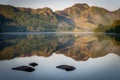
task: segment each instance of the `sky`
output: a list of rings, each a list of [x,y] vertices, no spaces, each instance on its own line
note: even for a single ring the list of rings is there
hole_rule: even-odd
[[[89,5],[90,6],[96,6],[105,8],[111,11],[112,11],[116,10],[120,8],[120,0],[0,0],[0,4],[4,4],[11,5],[18,7],[21,7],[34,8],[34,9],[39,8],[48,7],[52,9],[53,11],[58,10],[62,10],[75,4],[76,3],[85,3]]]

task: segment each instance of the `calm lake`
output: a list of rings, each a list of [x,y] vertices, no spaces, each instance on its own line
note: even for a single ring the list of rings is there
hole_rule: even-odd
[[[120,80],[120,35],[116,34],[104,34],[98,33],[100,34],[90,33],[54,33],[48,32],[44,33],[40,32],[41,33],[33,32],[27,32],[25,33],[4,33],[0,34],[0,80]],[[31,63],[34,62],[38,64],[38,66],[34,67],[35,71],[31,72],[27,72],[21,71],[12,70],[12,68],[24,65],[29,66],[29,63]],[[67,65],[74,66],[76,69],[72,71],[67,71],[56,68],[59,65]]]

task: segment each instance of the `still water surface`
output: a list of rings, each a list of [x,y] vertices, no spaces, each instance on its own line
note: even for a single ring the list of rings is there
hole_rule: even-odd
[[[83,33],[14,33],[10,34],[5,33],[7,34],[0,34],[0,80],[120,80],[120,35],[114,34],[103,34]],[[35,68],[36,70],[30,73],[21,71],[15,71],[10,68],[26,65],[29,66],[29,63],[34,62],[35,62],[39,64]],[[59,65],[70,65],[75,67],[76,69],[73,71],[68,72],[55,68]]]

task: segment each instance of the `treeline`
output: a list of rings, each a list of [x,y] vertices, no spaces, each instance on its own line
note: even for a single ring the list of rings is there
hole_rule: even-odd
[[[112,24],[110,25],[105,25],[99,24],[98,28],[95,29],[94,32],[99,32],[112,33],[120,33],[120,20],[114,20]]]

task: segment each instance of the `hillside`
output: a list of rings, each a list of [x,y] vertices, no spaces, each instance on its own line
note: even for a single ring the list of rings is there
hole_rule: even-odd
[[[92,31],[97,27],[98,27],[99,24],[107,25],[112,23],[113,21],[117,19],[117,20],[120,19],[120,11],[118,10],[112,12],[107,10],[106,9],[94,6],[92,6],[90,7],[89,5],[85,4],[76,4],[71,7],[64,9],[66,10],[60,11],[56,11],[57,14],[64,16],[68,18],[73,19],[73,21],[75,25],[76,27],[77,25],[77,29],[81,31],[81,30],[84,31]]]
[[[45,7],[45,8],[34,9],[21,7],[16,7],[8,5],[0,5],[0,32],[7,32],[28,31],[92,31],[98,27],[100,23],[101,24],[104,25],[108,25],[112,23],[115,20],[120,20],[120,9],[119,9],[115,11],[109,11],[103,8],[98,7],[94,6],[90,6],[86,4],[76,4],[72,6],[63,10],[59,11],[53,11],[49,8]]]

